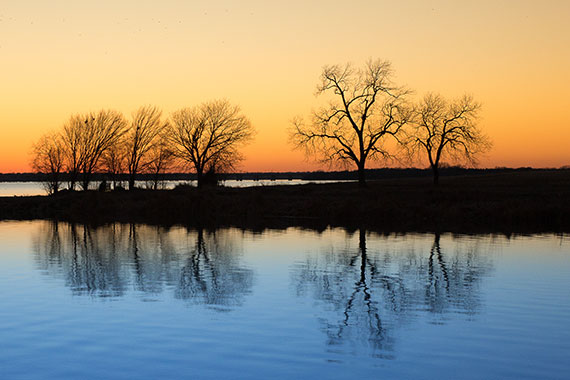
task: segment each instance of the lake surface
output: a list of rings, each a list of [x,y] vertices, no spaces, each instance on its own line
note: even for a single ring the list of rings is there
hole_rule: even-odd
[[[46,221],[0,222],[0,370],[2,379],[50,379],[299,378],[353,379],[358,378],[491,379],[564,379],[570,375],[570,237],[551,235],[514,237],[413,234],[384,236],[369,232],[332,229],[319,232],[297,229],[251,232],[235,229],[201,230],[122,224],[94,228]]]
[[[278,179],[276,180],[230,180],[220,181],[220,185],[231,187],[245,187],[264,186],[287,185],[298,185],[312,183],[323,183],[346,182],[351,182],[344,180],[336,180],[332,181],[326,180],[315,180],[309,181],[297,179],[290,180]],[[42,182],[0,182],[0,196],[23,196],[46,195],[46,191]],[[180,181],[162,181],[160,187],[164,189],[172,189],[180,184],[196,186],[197,181]],[[152,188],[152,183],[144,181],[136,181],[136,186],[142,188]],[[97,189],[101,182],[95,181],[89,185],[89,189]],[[122,182],[123,187],[127,188],[127,182]],[[66,188],[66,183],[62,188]]]

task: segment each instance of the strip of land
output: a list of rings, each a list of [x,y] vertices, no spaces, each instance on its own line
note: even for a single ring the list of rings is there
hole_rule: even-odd
[[[201,189],[186,187],[170,190],[146,190],[103,192],[63,192],[54,196],[14,197],[0,197],[0,219],[8,220],[53,219],[78,223],[99,224],[114,222],[132,222],[168,225],[177,224],[205,227],[232,226],[255,229],[295,226],[315,228],[319,229],[334,226],[390,232],[408,232],[415,231],[471,233],[517,233],[570,232],[570,170],[543,170],[445,177],[436,188],[429,178],[401,178],[370,181],[367,188],[359,188],[356,183],[315,184],[242,188],[217,187]]]
[[[246,180],[289,180],[322,181],[358,180],[358,171],[323,171],[301,172],[270,172],[220,173],[216,174],[219,180],[235,180],[239,181]],[[379,168],[375,169],[366,169],[366,177],[371,180],[401,178],[432,177],[432,169],[406,168]],[[541,171],[545,169],[533,169],[528,167],[514,168],[496,168],[490,169],[468,168],[453,166],[440,168],[440,176],[479,175],[511,173],[529,171]],[[195,181],[198,177],[193,173],[167,173],[151,174],[139,173],[135,178],[140,181]],[[0,173],[0,182],[41,182],[47,179],[48,175],[40,173]],[[93,173],[92,181],[128,181],[128,174]],[[69,180],[69,173],[60,173],[61,182]]]

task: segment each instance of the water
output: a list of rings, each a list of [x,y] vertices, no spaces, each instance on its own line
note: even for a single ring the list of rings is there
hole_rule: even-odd
[[[47,193],[43,183],[39,182],[0,182],[0,196],[25,196],[46,195]],[[351,182],[344,180],[336,180],[332,181],[326,180],[313,180],[309,181],[297,179],[289,180],[278,179],[276,180],[230,180],[220,181],[221,185],[229,187],[243,187],[264,186],[287,185],[297,185],[313,183]],[[173,180],[171,181],[162,181],[159,186],[164,189],[172,189],[180,184],[196,186],[196,181],[183,181]],[[144,181],[136,181],[136,186],[142,188],[152,188],[153,183]],[[88,188],[96,190],[101,182],[93,181]],[[126,181],[121,184],[126,188],[127,186]]]
[[[22,196],[45,195],[46,191],[44,188],[42,183],[34,182],[0,182],[0,196]]]
[[[513,237],[413,234],[384,236],[368,232],[331,229],[320,232],[292,228],[279,231],[249,232],[236,229],[194,230],[123,224],[95,228],[44,221],[0,222],[0,365],[2,379],[223,378],[364,378],[563,379],[570,373],[570,238],[554,235]]]

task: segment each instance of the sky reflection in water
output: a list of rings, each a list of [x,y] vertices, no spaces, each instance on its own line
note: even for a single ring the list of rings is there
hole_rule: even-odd
[[[4,242],[0,254],[0,300],[1,366],[9,377],[46,378],[157,377],[170,378],[190,375],[203,378],[236,377],[303,377],[352,378],[356,376],[500,378],[559,378],[568,373],[570,302],[568,295],[570,257],[567,238],[552,235],[509,239],[496,236],[464,236],[417,234],[383,236],[363,231],[328,230],[320,232],[293,229],[255,233],[235,229],[201,230],[122,224],[94,228],[78,225],[40,221],[0,223],[0,239]]]

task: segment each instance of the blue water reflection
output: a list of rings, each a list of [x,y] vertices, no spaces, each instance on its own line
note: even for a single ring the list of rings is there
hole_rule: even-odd
[[[352,345],[357,344],[361,347],[369,347],[372,354],[376,356],[392,358],[395,341],[395,331],[411,323],[420,312],[435,314],[435,319],[442,321],[441,315],[447,313],[476,314],[481,306],[479,284],[492,268],[487,257],[480,255],[468,248],[452,255],[442,253],[439,234],[435,235],[429,253],[409,251],[404,254],[388,250],[377,252],[367,249],[365,230],[357,232],[359,239],[358,246],[325,252],[310,256],[305,262],[297,264],[293,272],[293,281],[300,296],[309,293],[325,308],[333,312],[324,312],[320,318],[327,336],[327,343],[332,346]]]
[[[175,298],[193,302],[219,306],[231,306],[241,304],[245,295],[251,292],[253,281],[253,270],[240,265],[241,242],[222,232],[198,230],[188,231],[181,229],[170,231],[163,228],[132,224],[118,224],[97,228],[81,225],[52,222],[43,224],[39,232],[34,238],[34,251],[38,266],[44,271],[54,276],[62,276],[74,295],[87,295],[97,297],[123,297],[131,289],[151,297],[166,290],[172,292]]]
[[[97,228],[38,220],[34,222],[0,222],[0,366],[3,378],[356,378],[563,378],[569,373],[570,337],[570,298],[567,291],[570,280],[570,239],[555,235],[520,237],[435,235],[431,234],[381,235],[365,231],[332,229],[319,232],[296,229],[251,232],[234,229],[203,230],[118,223]]]

